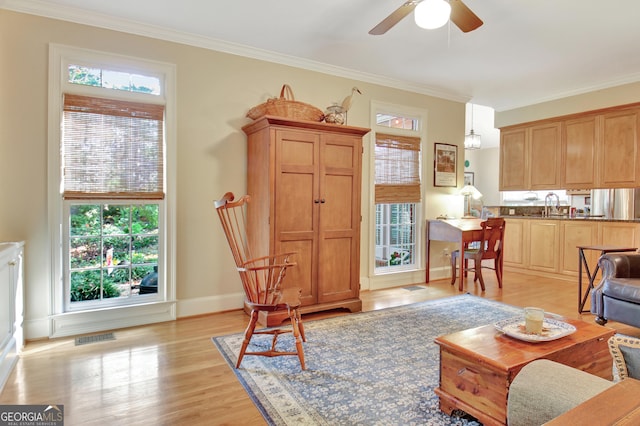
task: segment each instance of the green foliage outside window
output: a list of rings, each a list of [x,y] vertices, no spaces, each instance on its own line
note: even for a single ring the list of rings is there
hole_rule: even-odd
[[[130,297],[136,294],[141,281],[147,275],[153,273],[158,261],[158,204],[132,205],[108,204],[91,204],[89,205],[72,205],[70,213],[70,255],[69,255],[71,282],[70,296],[72,302],[103,299],[115,297]]]

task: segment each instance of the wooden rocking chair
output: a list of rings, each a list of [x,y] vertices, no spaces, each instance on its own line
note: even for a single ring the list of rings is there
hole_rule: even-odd
[[[295,253],[286,253],[260,257],[252,257],[247,232],[246,204],[250,201],[250,195],[245,195],[235,202],[233,193],[228,192],[219,200],[214,203],[235,261],[237,269],[240,275],[246,297],[245,302],[251,309],[250,319],[241,348],[236,366],[239,367],[245,355],[254,355],[271,357],[289,355],[298,355],[302,370],[306,369],[302,342],[306,340],[299,310],[301,289],[283,286],[283,281],[287,268],[296,265],[288,259]],[[285,328],[274,328],[255,331],[260,311],[287,310],[291,323],[291,329]],[[247,352],[247,348],[254,334],[269,334],[273,335],[270,349],[258,352]],[[276,345],[279,334],[292,332],[295,340],[296,351],[290,352],[276,350]]]

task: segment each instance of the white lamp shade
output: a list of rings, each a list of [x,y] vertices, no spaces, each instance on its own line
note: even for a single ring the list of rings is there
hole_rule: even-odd
[[[469,196],[474,199],[479,199],[483,196],[481,192],[476,188],[472,185],[466,185],[460,190],[460,194],[465,196]]]
[[[414,18],[417,25],[422,28],[427,29],[434,29],[439,28],[445,25],[449,19],[451,11],[451,6],[446,0],[424,0],[416,5],[414,12]]]

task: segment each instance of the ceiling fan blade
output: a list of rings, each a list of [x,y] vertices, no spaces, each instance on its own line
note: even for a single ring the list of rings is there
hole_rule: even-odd
[[[482,25],[483,25],[483,21],[460,0],[450,0],[451,10],[450,20],[464,32],[469,32],[476,29]]]
[[[399,22],[414,10],[416,6],[421,0],[411,0],[406,2],[384,19],[382,21],[369,31],[369,34],[374,35],[381,35],[385,33]]]

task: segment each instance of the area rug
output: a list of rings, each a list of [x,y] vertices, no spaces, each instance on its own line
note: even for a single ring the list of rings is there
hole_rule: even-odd
[[[519,314],[523,309],[467,294],[380,310],[353,314],[304,323],[307,341],[304,345],[307,370],[301,371],[297,357],[279,357],[273,358],[250,356],[244,357],[240,370],[234,368],[243,335],[239,334],[217,337],[212,339],[268,423],[272,425],[470,425],[479,425],[473,419],[446,415],[439,410],[437,397],[434,392],[439,382],[439,348],[433,341],[437,336],[492,323]],[[255,338],[249,350],[262,350],[270,344],[269,336],[258,336],[266,339]],[[283,335],[281,349],[293,348],[291,335]]]

